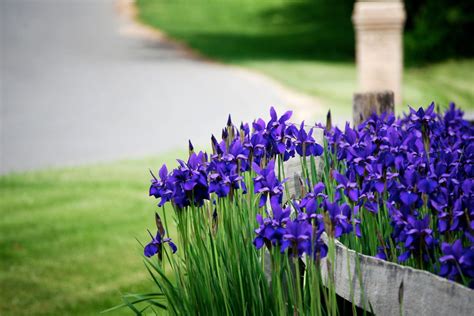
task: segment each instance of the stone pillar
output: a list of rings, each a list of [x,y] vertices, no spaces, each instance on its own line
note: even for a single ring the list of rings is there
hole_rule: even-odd
[[[352,18],[356,33],[356,53],[358,86],[359,92],[369,92],[385,90],[390,90],[394,92],[395,100],[395,104],[401,104],[402,100],[403,43],[403,28],[405,20],[405,12],[403,2],[398,0],[372,1],[357,1],[355,4]]]

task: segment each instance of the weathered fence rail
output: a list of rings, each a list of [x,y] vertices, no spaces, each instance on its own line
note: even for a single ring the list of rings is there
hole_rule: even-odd
[[[462,285],[440,277],[429,272],[406,267],[369,256],[359,254],[336,241],[336,251],[335,262],[331,264],[335,272],[334,282],[337,294],[347,300],[352,302],[357,306],[373,312],[378,315],[472,315],[474,308],[474,291]],[[322,271],[327,279],[328,263],[326,257],[322,262]]]

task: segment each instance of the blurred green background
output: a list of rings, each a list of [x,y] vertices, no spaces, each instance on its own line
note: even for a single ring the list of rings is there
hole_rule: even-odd
[[[147,195],[149,177],[148,168],[157,169],[165,162],[174,166],[174,158],[186,156],[184,152],[173,152],[158,157],[105,164],[13,174],[0,177],[0,314],[19,315],[92,315],[119,303],[121,293],[154,290],[142,262],[142,250],[136,238],[143,242],[149,239],[145,228],[153,228],[153,217],[156,201]],[[194,0],[184,1],[138,0],[139,18],[144,22],[162,30],[172,37],[184,42],[204,55],[213,59],[261,71],[290,87],[317,97],[337,114],[350,111],[352,94],[355,89],[354,36],[351,20],[353,1],[307,0],[303,1],[263,0]],[[473,19],[472,1],[406,1],[408,18],[405,40],[406,69],[404,76],[404,103],[415,106],[426,105],[433,100],[444,106],[453,101],[469,112],[474,110],[474,52],[472,39]],[[112,314],[129,314],[128,310],[118,310]]]
[[[294,89],[314,96],[321,100],[325,111],[329,109],[337,115],[350,113],[352,105],[352,95],[356,88],[356,74],[354,60],[355,49],[354,34],[351,18],[354,0],[302,0],[298,1],[270,0],[257,1],[249,0],[208,0],[172,1],[138,0],[139,19],[145,23],[162,30],[172,38],[180,40],[205,56],[220,61],[259,70]],[[474,28],[473,1],[458,1],[436,0],[432,1],[406,1],[407,17],[407,28],[405,34],[405,68],[403,85],[404,105],[397,108],[397,112],[406,109],[406,105],[425,106],[434,101],[444,107],[453,101],[459,106],[469,111],[474,109],[474,46],[470,32]]]

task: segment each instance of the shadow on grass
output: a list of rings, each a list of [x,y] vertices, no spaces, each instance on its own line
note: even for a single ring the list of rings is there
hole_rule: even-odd
[[[224,30],[217,27],[210,31],[202,31],[190,32],[185,35],[188,44],[208,56],[219,60],[236,62],[248,60],[263,60],[268,59],[297,60],[352,61],[354,57],[354,33],[350,17],[352,10],[353,2],[348,0],[337,3],[325,0],[297,1],[275,6],[256,12],[249,24],[256,24],[251,30]]]

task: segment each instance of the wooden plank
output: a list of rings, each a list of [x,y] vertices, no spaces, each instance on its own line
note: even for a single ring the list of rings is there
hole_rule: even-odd
[[[335,287],[338,295],[354,303],[359,307],[371,310],[377,315],[473,315],[474,291],[458,283],[440,277],[429,272],[399,265],[369,256],[359,254],[349,249],[336,240],[336,257],[333,266],[335,273]],[[327,281],[328,275],[328,259],[324,258],[322,262],[322,271]]]
[[[353,122],[354,126],[358,125],[367,118],[373,113],[381,114],[385,112],[389,113],[394,113],[394,93],[391,91],[374,91],[376,92],[355,93],[353,97]]]

